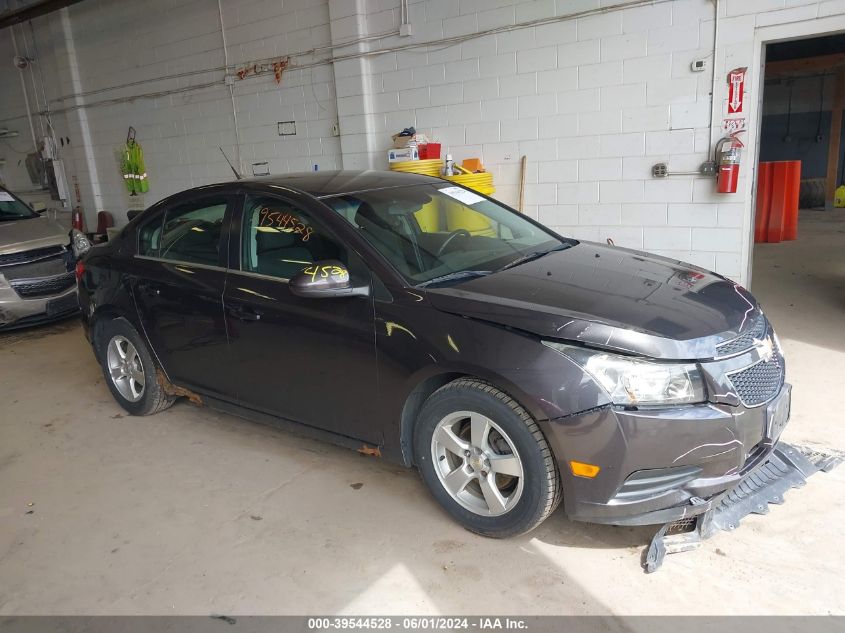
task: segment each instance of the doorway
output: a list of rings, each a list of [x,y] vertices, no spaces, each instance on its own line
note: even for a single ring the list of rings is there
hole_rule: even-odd
[[[781,338],[787,360],[788,380],[796,386],[792,425],[805,433],[805,442],[826,434],[820,427],[840,418],[832,394],[838,393],[845,375],[845,186],[845,143],[842,112],[845,107],[845,33],[770,44],[765,47],[765,72],[762,83],[762,113],[758,145],[759,151],[756,229],[752,260],[753,291]],[[779,230],[774,219],[760,223],[767,169],[765,164],[798,161],[798,172],[781,169],[780,174],[796,179],[797,233]],[[776,211],[789,224],[789,199],[785,211]]]

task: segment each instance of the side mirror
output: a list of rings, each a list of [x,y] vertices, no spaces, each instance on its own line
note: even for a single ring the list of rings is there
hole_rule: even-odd
[[[353,287],[350,278],[349,273],[344,264],[335,260],[328,260],[311,264],[292,277],[289,282],[290,291],[295,295],[306,298],[330,298],[360,296],[368,296],[370,292],[369,286]]]

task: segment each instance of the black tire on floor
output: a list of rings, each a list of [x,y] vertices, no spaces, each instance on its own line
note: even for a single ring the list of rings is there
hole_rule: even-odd
[[[432,394],[423,406],[414,428],[414,452],[417,466],[426,485],[434,497],[453,518],[466,529],[488,537],[503,538],[519,535],[534,529],[556,509],[562,499],[562,487],[555,459],[542,432],[530,414],[516,401],[489,383],[477,379],[465,378],[453,381]],[[455,500],[445,488],[437,473],[432,454],[432,438],[439,422],[451,414],[462,411],[478,413],[490,419],[506,433],[520,457],[524,476],[522,493],[512,508],[497,516],[485,516],[468,509]]]
[[[157,366],[150,354],[146,343],[128,321],[122,318],[116,318],[105,323],[100,327],[97,336],[97,347],[100,352],[99,359],[106,383],[118,404],[130,414],[138,416],[151,415],[162,411],[172,405],[175,399],[165,393],[157,378]],[[109,364],[109,346],[114,337],[122,337],[128,340],[136,350],[142,366],[145,379],[142,394],[139,400],[133,402],[125,397],[119,390],[112,379]]]

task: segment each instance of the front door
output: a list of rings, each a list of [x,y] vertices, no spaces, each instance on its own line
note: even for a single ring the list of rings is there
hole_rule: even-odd
[[[228,229],[234,196],[218,195],[174,203],[139,229],[139,245],[131,282],[139,318],[156,356],[172,382],[182,386],[221,395],[228,393],[228,381],[226,368],[227,340],[222,299],[226,276]]]
[[[337,259],[348,266],[354,286],[370,285],[370,273],[357,255],[338,241],[315,217],[320,211],[316,204],[291,194],[289,198],[259,195],[245,197],[240,227],[240,271],[230,270],[224,300],[230,340],[229,371],[241,405],[370,443],[381,444],[381,431],[371,424],[377,396],[377,382],[373,303],[372,297],[324,298],[302,298],[290,293],[288,279],[313,262]]]

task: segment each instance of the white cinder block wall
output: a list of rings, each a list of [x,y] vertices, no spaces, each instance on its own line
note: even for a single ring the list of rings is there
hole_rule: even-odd
[[[77,177],[89,227],[100,209],[112,211],[118,224],[126,223],[125,210],[143,207],[186,188],[233,178],[218,145],[236,165],[239,153],[242,171],[250,175],[253,162],[268,161],[271,173],[340,167],[340,145],[331,128],[338,121],[332,67],[328,64],[309,66],[315,55],[297,55],[296,63],[303,68],[286,70],[280,86],[269,73],[234,83],[234,108],[238,123],[236,135],[232,97],[223,80],[224,53],[218,0],[149,0],[139,4],[89,0],[32,22],[41,59],[58,61],[59,70],[47,76],[46,90],[57,134],[71,138],[69,178]],[[227,0],[221,3],[229,66],[238,70],[255,62],[330,45],[328,4],[314,0],[291,1]],[[129,197],[121,176],[118,154],[131,124],[143,148],[152,189],[145,196]],[[0,125],[14,126],[25,140],[16,139],[16,146],[30,145],[28,126],[23,115],[17,70],[4,63],[0,75],[9,85],[2,93]],[[2,174],[10,187],[30,188],[25,171],[9,169]],[[296,136],[278,136],[277,122],[296,121]],[[0,143],[0,157],[10,158],[8,147]],[[137,95],[149,95],[135,100],[107,103]],[[2,32],[4,51],[7,47],[8,29]],[[17,27],[18,40],[30,31]],[[180,92],[185,87],[214,85]],[[106,89],[135,83],[119,90]],[[55,50],[42,50],[52,42]],[[83,93],[79,99],[65,97]]]
[[[845,3],[839,0],[657,0],[645,3],[622,0],[408,0],[411,36],[399,37],[400,0],[222,0],[222,34],[217,0],[159,0],[135,4],[90,0],[34,22],[40,54],[56,56],[47,91],[57,132],[60,126],[73,140],[69,170],[77,178],[90,222],[97,210],[140,207],[186,187],[230,178],[218,144],[248,172],[251,162],[269,161],[272,174],[314,168],[385,168],[390,134],[411,125],[440,141],[457,159],[478,156],[494,174],[498,198],[513,205],[517,199],[520,156],[528,156],[524,211],[568,235],[643,249],[696,263],[747,283],[750,253],[751,197],[760,97],[760,52],[766,40],[806,35],[845,30]],[[740,66],[749,66],[744,109],[750,128],[738,194],[717,195],[713,180],[689,175],[652,179],[651,165],[667,161],[671,171],[694,171],[706,158],[711,142],[720,138],[727,97],[726,72]],[[130,199],[124,190],[115,154],[132,124],[145,149],[152,188],[146,196]],[[292,65],[278,87],[270,74],[233,83],[236,129],[229,89],[223,82],[224,33],[231,71],[261,59],[291,55]],[[22,127],[20,98],[2,96],[0,124]],[[297,136],[279,137],[276,123],[296,120]],[[0,67],[4,86],[19,86],[16,70]],[[94,102],[130,97],[151,92],[170,93],[94,106]],[[179,76],[108,91],[113,86],[174,75]],[[693,74],[690,62],[705,58],[707,71]],[[716,96],[712,116],[710,97],[715,64]],[[48,38],[54,42],[46,54],[40,49]],[[716,10],[719,37],[713,44]],[[0,143],[0,158],[10,156]],[[209,83],[205,88],[173,92]]]

